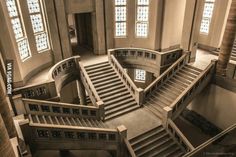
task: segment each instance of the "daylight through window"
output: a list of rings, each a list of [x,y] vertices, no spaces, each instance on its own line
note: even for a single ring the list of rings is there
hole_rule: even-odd
[[[209,32],[210,25],[212,16],[213,15],[214,5],[215,0],[205,0],[204,8],[203,13],[202,19],[201,22],[200,33],[208,34]]]
[[[137,7],[136,11],[137,9],[136,16],[136,36],[139,37],[147,37],[148,35],[149,18],[149,0],[137,0]]]
[[[126,0],[115,0],[115,36],[118,37],[122,37],[126,36],[126,32],[127,26],[126,22],[127,16],[126,18],[127,12],[127,5],[126,7],[127,3]]]

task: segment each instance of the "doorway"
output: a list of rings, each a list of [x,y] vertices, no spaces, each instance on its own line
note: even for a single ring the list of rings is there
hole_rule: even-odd
[[[93,53],[94,49],[93,40],[93,34],[92,21],[92,17],[91,13],[79,13],[75,14],[72,14],[68,15],[69,32],[70,36],[71,43],[73,55],[88,55],[88,53]]]

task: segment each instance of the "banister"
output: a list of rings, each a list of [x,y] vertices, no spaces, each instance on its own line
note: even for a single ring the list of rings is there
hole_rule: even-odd
[[[214,142],[218,140],[233,130],[236,129],[236,123],[232,125],[223,131],[212,138],[210,139],[198,146],[193,150],[184,155],[183,157],[187,157],[192,156],[198,153],[208,146],[212,144]]]
[[[213,60],[207,67],[207,68],[203,70],[193,82],[184,90],[182,94],[178,96],[175,100],[170,106],[173,110],[174,109],[174,108],[178,102],[180,102],[189,91],[193,89],[193,88],[206,74],[208,75],[211,73],[207,73],[211,70],[213,69],[211,68],[214,68],[215,63]],[[174,116],[174,112],[178,111],[176,110],[174,110],[172,112],[172,117]]]
[[[125,85],[129,90],[136,101],[138,105],[141,105],[143,101],[143,89],[139,88],[137,88],[137,87],[133,82],[128,75],[124,70],[123,68],[112,53],[110,52],[113,50],[108,50],[109,57],[109,61],[110,63],[117,72],[121,79],[125,84]]]
[[[127,149],[130,156],[131,157],[136,157],[134,150],[133,150],[131,145],[127,138],[125,138],[124,141],[125,144]]]
[[[171,119],[168,119],[168,126],[172,126],[171,127],[173,130],[174,131],[176,132],[178,136],[188,148],[189,152],[190,151],[194,150],[194,147],[193,146],[183,134]]]
[[[87,73],[83,65],[83,63],[82,65],[80,61],[79,63],[82,77],[83,75],[85,80],[83,81],[86,81],[90,89],[90,90],[92,93],[96,101],[96,102],[92,102],[94,103],[97,104],[95,103],[102,100],[101,99],[98,94],[91,80],[90,79],[90,78]]]
[[[188,51],[184,54],[173,64],[164,72],[155,80],[147,87],[144,89],[144,93],[145,93],[144,95],[146,96],[146,93],[151,90],[155,85],[156,87],[161,80],[162,82],[162,79],[170,74],[172,70],[179,66],[179,64],[183,61],[189,56],[190,52]]]

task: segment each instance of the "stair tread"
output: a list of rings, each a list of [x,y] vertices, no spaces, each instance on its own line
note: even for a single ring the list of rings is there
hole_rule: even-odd
[[[119,112],[119,111],[133,106],[137,105],[139,107],[135,101],[133,102],[132,102],[118,106],[118,107],[105,111],[105,116],[109,116],[110,115],[115,113],[113,112]]]
[[[107,60],[106,62],[102,62],[90,65],[85,66],[84,68],[87,70],[88,68],[88,70],[94,68],[105,65],[109,65],[109,63]]]
[[[186,65],[187,67],[199,72],[200,74],[203,70],[200,69],[194,66],[187,64]]]
[[[96,88],[96,89],[98,92],[98,94],[100,90],[106,91],[109,91],[110,89],[111,88],[122,84],[123,86],[123,84],[120,80],[119,82],[115,82],[99,87]],[[105,89],[106,90],[104,90],[104,89]]]
[[[120,100],[123,100],[128,98],[132,98],[133,97],[129,94],[127,95],[126,95],[123,97],[114,98],[114,99],[103,103],[106,105],[104,106],[109,105],[116,102]]]
[[[116,82],[117,80],[117,82],[121,80],[117,77],[114,78],[106,81],[104,81],[100,83],[95,83],[97,84],[94,83],[95,88],[101,86],[105,84],[110,84],[108,83]]]
[[[123,115],[134,110],[138,109],[139,107],[140,106],[136,105],[134,106],[133,106],[124,110],[120,111],[122,112],[117,112],[111,115],[105,117],[105,120],[108,120],[116,117],[119,116]]]
[[[112,76],[108,76],[100,79],[94,80],[92,80],[93,85],[94,84],[98,84],[98,83],[106,81],[110,79],[118,78],[118,76],[116,75],[110,75]]]
[[[111,86],[113,87],[106,89],[108,90],[102,90],[98,91],[98,93],[102,98],[102,96],[110,93],[110,91],[115,91],[120,89],[124,89],[127,90],[124,85],[124,84],[120,82],[121,83],[115,86]]]
[[[90,74],[88,74],[90,78],[93,78],[99,75],[100,75],[104,74],[109,73],[114,71],[112,68],[107,70],[95,72]]]
[[[105,103],[106,102],[110,100],[110,99],[114,99],[118,97],[120,97],[127,94],[128,96],[130,93],[130,92],[126,90],[126,91],[116,93],[112,94],[114,95],[108,96],[102,99]]]
[[[115,90],[111,90],[111,92],[108,92],[104,94],[101,94],[100,97],[103,98],[114,94],[120,92],[127,91],[127,88],[126,90],[125,86],[122,87]]]
[[[116,107],[117,106],[121,105],[125,103],[128,103],[133,101],[135,100],[131,97],[129,98],[124,100],[119,102],[120,103],[118,103],[111,105],[105,106],[105,110],[109,110]]]

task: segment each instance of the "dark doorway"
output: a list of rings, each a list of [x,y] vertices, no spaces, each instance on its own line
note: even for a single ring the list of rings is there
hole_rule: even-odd
[[[74,55],[83,55],[83,53],[86,53],[93,52],[94,48],[93,43],[93,38],[92,21],[92,17],[91,13],[79,13],[77,14],[73,14],[70,18],[68,15],[68,21],[72,21],[73,22],[68,22],[69,24],[70,35],[72,46],[72,50]]]

